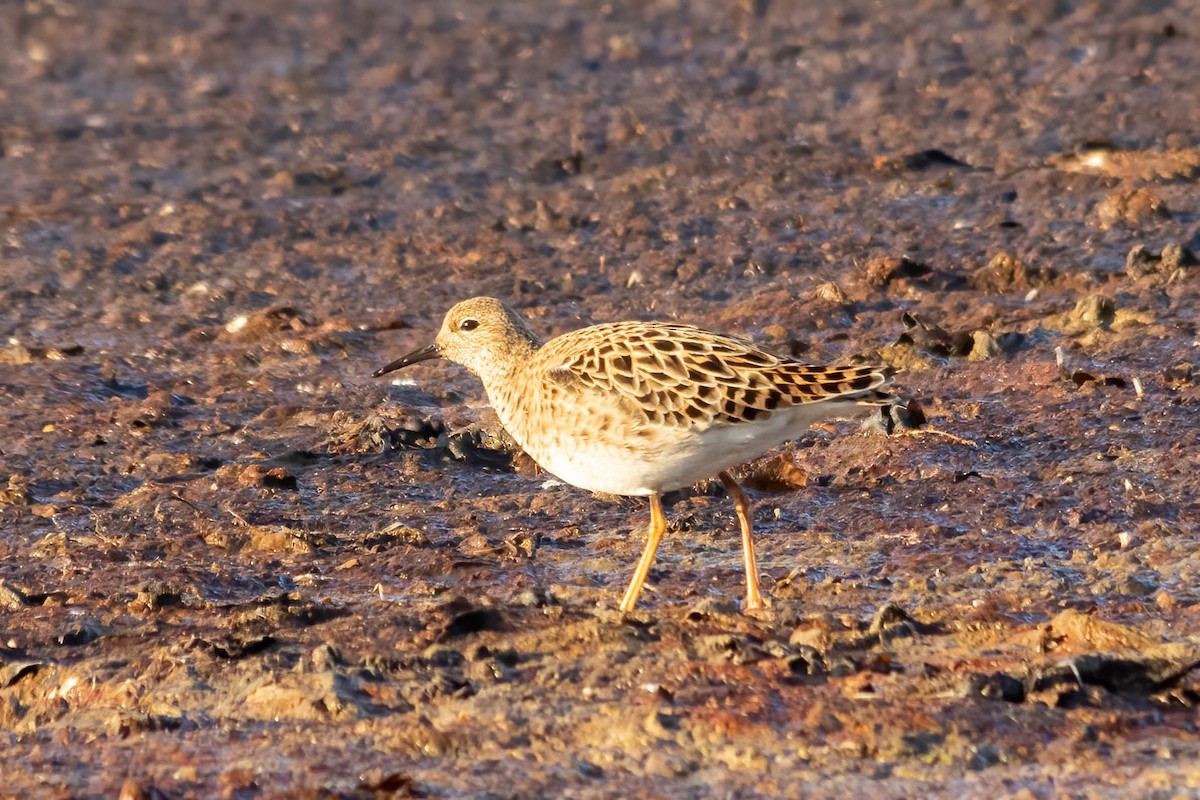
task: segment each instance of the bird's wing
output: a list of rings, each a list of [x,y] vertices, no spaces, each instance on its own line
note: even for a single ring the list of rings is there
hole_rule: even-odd
[[[631,323],[597,325],[553,340],[544,345],[547,358],[558,365],[549,371],[549,378],[569,391],[598,392],[614,397],[626,410],[654,424],[683,427],[700,427],[764,419],[778,410],[829,400],[859,401],[877,405],[887,397],[873,390],[887,383],[893,370],[876,366],[823,366],[800,363],[767,351],[749,342],[674,323]]]

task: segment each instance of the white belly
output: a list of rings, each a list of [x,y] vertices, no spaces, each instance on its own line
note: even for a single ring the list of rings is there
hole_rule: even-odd
[[[600,443],[569,438],[530,436],[528,441],[518,441],[538,464],[563,481],[591,491],[623,495],[645,496],[687,487],[716,476],[720,471],[739,465],[800,434],[815,421],[837,412],[824,403],[806,407],[797,407],[763,420],[714,427],[704,430],[663,428],[652,439],[631,443]]]

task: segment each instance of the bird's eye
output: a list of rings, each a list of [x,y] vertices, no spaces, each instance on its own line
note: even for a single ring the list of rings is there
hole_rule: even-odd
[[[479,327],[479,321],[477,320],[468,318],[461,321],[458,328],[463,331],[470,331]]]

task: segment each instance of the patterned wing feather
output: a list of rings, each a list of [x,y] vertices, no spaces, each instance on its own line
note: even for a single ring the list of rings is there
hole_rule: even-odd
[[[770,352],[749,342],[674,323],[620,323],[595,326],[560,337],[544,344],[542,355],[559,366],[550,373],[558,384],[615,395],[626,411],[652,424],[673,427],[703,427],[764,419],[777,411],[798,405],[835,400],[873,405],[886,402],[887,396],[874,390],[888,382],[893,370],[882,366],[819,366],[800,363]]]

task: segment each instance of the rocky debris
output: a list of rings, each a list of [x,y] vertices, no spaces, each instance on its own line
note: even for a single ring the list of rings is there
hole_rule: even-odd
[[[972,289],[989,294],[1001,294],[1014,291],[1026,291],[1033,287],[1044,285],[1054,276],[1050,270],[1032,271],[1023,260],[1012,254],[1002,251],[994,255],[986,265],[975,270],[970,277],[969,282]]]
[[[503,472],[512,471],[514,455],[512,448],[479,426],[470,426],[451,433],[445,433],[439,436],[438,445],[452,458],[472,465]]]
[[[963,287],[963,280],[959,274],[937,270],[929,265],[906,256],[886,256],[869,259],[856,276],[861,283],[874,290],[884,289],[892,293],[902,293],[934,290],[945,291]]]
[[[223,335],[232,340],[240,342],[258,342],[269,336],[281,332],[298,332],[313,327],[314,323],[305,319],[300,309],[292,306],[281,305],[237,315],[230,319],[223,327]]]
[[[16,340],[11,340],[4,348],[0,348],[0,365],[21,366],[31,364],[35,361],[33,355],[29,349]]]
[[[939,358],[954,357],[965,357],[971,361],[982,361],[1004,354],[1010,354],[1020,349],[1027,338],[1019,332],[1006,332],[996,335],[984,329],[949,333],[940,326],[908,312],[904,312],[900,318],[906,329],[897,340],[896,345],[909,347]]]
[[[882,287],[899,280],[923,278],[933,273],[933,269],[926,264],[918,262],[906,257],[883,257],[872,259],[868,261],[862,274],[862,279],[869,285],[876,287]]]
[[[1101,228],[1110,228],[1118,224],[1133,226],[1145,226],[1160,220],[1170,219],[1171,215],[1166,205],[1158,195],[1152,191],[1144,188],[1140,188],[1128,191],[1119,191],[1108,196],[1097,206],[1096,213]]]
[[[913,399],[896,398],[893,402],[880,407],[862,422],[862,429],[890,436],[907,431],[920,430],[928,421],[923,409],[917,400]]]
[[[245,486],[254,486],[268,489],[279,490],[298,491],[298,483],[296,477],[281,467],[270,468],[257,464],[250,464],[240,471],[237,477],[238,484]]]
[[[143,398],[117,403],[113,418],[116,423],[136,429],[143,429],[166,425],[175,425],[186,407],[195,406],[195,401],[188,397],[161,389],[151,391]]]
[[[1150,252],[1145,246],[1140,244],[1131,249],[1126,257],[1125,274],[1135,280],[1150,275],[1164,276],[1173,279],[1182,274],[1185,269],[1200,265],[1200,261],[1187,246],[1179,243],[1169,243],[1157,254]]]
[[[445,423],[432,411],[426,415],[412,408],[405,410],[410,412],[401,420],[397,428],[389,427],[388,420],[377,414],[360,417],[346,410],[335,411],[329,420],[325,445],[335,453],[380,453],[403,449],[430,449],[436,447],[445,430]]]
[[[1128,381],[1124,377],[1109,375],[1097,374],[1078,369],[1070,372],[1069,377],[1070,381],[1080,388],[1086,385],[1105,386],[1112,386],[1118,388],[1124,388],[1128,385]]]
[[[18,474],[9,475],[6,486],[0,490],[0,506],[29,506],[33,501],[27,479],[23,476]]]
[[[940,149],[931,148],[925,150],[917,151],[893,158],[880,157],[875,163],[876,169],[896,172],[959,169],[975,169],[971,165]]]
[[[1093,341],[1098,334],[1108,334],[1139,328],[1151,323],[1156,319],[1152,312],[1119,307],[1115,299],[1106,295],[1098,294],[1090,294],[1077,301],[1073,308],[1069,311],[1047,317],[1044,321],[1045,327],[1063,332],[1073,336],[1088,336]]]
[[[889,603],[879,608],[872,618],[868,631],[868,635],[877,636],[882,640],[915,635],[918,631],[919,626],[907,611],[897,604]]]
[[[1163,376],[1168,385],[1176,388],[1193,385],[1197,384],[1197,375],[1200,375],[1200,368],[1193,364],[1189,363],[1180,363],[1168,368],[1163,372]]]
[[[1126,180],[1150,181],[1157,180],[1189,180],[1200,174],[1200,148],[1162,148],[1139,150],[1121,148],[1109,141],[1092,141],[1083,143],[1072,151],[1053,156],[1048,161],[1053,167],[1065,171],[1105,175]]]
[[[1200,651],[1178,652],[1171,658],[1136,655],[1123,656],[1100,653],[1082,654],[1061,662],[1032,670],[1028,680],[1031,692],[1041,692],[1051,687],[1067,685],[1067,697],[1060,697],[1059,704],[1069,703],[1074,689],[1086,685],[1098,686],[1118,696],[1143,697],[1160,693],[1173,687],[1192,671],[1200,667]]]
[[[0,580],[0,607],[10,611],[18,611],[24,607],[32,603],[26,593],[16,586],[5,580]]]
[[[1112,298],[1101,295],[1089,295],[1078,302],[1070,313],[1065,317],[1065,322],[1081,328],[1110,328],[1116,319],[1116,303]]]
[[[828,281],[813,288],[807,295],[808,301],[831,307],[846,307],[850,302],[846,294],[836,282]]]
[[[771,492],[783,492],[803,489],[808,484],[808,474],[796,465],[789,453],[782,453],[755,462],[748,471],[740,476],[742,485],[758,491]]]
[[[964,687],[964,695],[969,696],[976,696],[991,700],[997,700],[1012,703],[1023,703],[1027,697],[1024,683],[1013,676],[1002,673],[993,673],[989,675],[974,673],[967,676]]]
[[[39,360],[60,361],[83,354],[85,349],[79,345],[68,345],[61,347],[46,347],[28,346],[12,336],[5,347],[0,348],[0,365],[21,366],[32,364]]]

